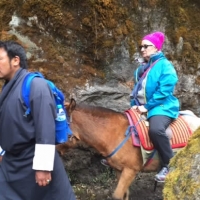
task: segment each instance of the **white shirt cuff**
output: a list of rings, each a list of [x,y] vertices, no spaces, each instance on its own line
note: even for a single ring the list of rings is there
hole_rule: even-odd
[[[6,153],[5,152],[1,147],[0,145],[0,156],[2,156]]]
[[[55,145],[43,144],[36,144],[35,147],[35,154],[33,160],[33,167],[31,167],[35,170],[53,171],[54,162],[55,152]]]

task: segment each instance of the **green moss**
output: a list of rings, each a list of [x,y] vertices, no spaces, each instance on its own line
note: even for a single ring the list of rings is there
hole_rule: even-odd
[[[200,154],[199,152],[200,136],[200,129],[198,129],[193,135],[190,139],[187,146],[178,152],[172,159],[170,163],[170,172],[166,179],[166,180],[163,192],[164,198],[166,200],[174,200],[193,199],[193,195],[199,190],[200,179],[200,174],[197,174],[196,181],[193,177],[192,179],[191,171],[195,169],[193,169],[193,165],[195,158],[195,156]]]

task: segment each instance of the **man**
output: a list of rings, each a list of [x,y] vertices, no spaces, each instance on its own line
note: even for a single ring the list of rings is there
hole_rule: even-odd
[[[6,80],[0,96],[0,145],[5,151],[0,167],[0,199],[3,200],[56,200],[76,200],[62,162],[55,148],[55,122],[56,114],[54,98],[52,93],[45,80],[41,78],[34,78],[31,84],[30,100],[31,114],[25,118],[24,113],[26,109],[23,102],[21,91],[23,81],[28,72],[27,71],[27,61],[26,54],[23,47],[17,43],[12,41],[8,41],[4,42],[0,41],[0,78]]]

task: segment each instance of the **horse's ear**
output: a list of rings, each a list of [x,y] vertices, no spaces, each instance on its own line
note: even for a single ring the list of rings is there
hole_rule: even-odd
[[[76,106],[76,102],[74,98],[71,98],[70,106],[72,111],[74,110]]]
[[[70,104],[69,102],[65,102],[64,104],[66,109],[69,114],[71,114],[71,112],[75,109],[76,105],[76,103],[75,99],[72,98],[70,101]]]

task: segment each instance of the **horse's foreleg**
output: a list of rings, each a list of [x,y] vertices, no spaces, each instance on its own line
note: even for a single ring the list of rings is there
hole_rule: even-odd
[[[129,190],[128,188],[126,192],[125,192],[123,200],[128,200],[129,198]],[[117,170],[116,169],[116,174],[118,182],[119,182],[120,177],[121,175],[121,171]]]
[[[128,168],[124,168],[121,173],[121,176],[119,171],[118,173],[117,171],[118,182],[117,186],[113,194],[113,199],[124,200],[128,200],[129,198],[129,187],[131,184],[136,175],[136,171],[135,171],[132,169]]]

